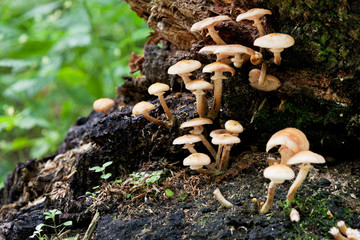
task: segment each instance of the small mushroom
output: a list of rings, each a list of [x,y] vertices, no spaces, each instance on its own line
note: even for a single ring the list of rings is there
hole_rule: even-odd
[[[114,105],[115,105],[115,103],[112,99],[106,98],[101,98],[94,101],[93,105],[93,109],[98,112],[102,112],[107,114],[108,113],[110,112],[110,108]]]
[[[222,192],[218,189],[220,188],[216,188],[213,193],[215,197],[224,207],[228,208],[232,208],[233,206],[233,204],[225,199],[221,193]]]
[[[254,21],[253,26],[257,28],[259,32],[259,35],[262,36],[264,35],[264,31],[260,18],[264,16],[265,15],[271,15],[272,13],[270,10],[258,8],[253,8],[255,9],[250,9],[250,10],[237,16],[236,21],[239,22],[245,19]]]
[[[251,56],[257,56],[257,58],[260,58],[260,54],[262,56],[260,53],[256,52],[252,49],[239,44],[233,44],[231,45],[222,45],[218,47],[217,48],[214,52],[216,54],[221,54],[224,56],[233,56],[233,58],[231,58],[231,60],[236,68],[240,68],[250,57]]]
[[[213,123],[211,119],[205,118],[195,118],[181,124],[180,127],[181,129],[189,127],[193,127],[194,129],[189,132],[196,135],[197,135],[201,138],[202,142],[214,158],[216,157],[216,152],[212,146],[202,134],[203,129],[203,125],[207,124],[211,124]]]
[[[346,231],[346,236],[347,236],[349,240],[360,240],[360,231],[356,229],[348,228]]]
[[[204,47],[199,50],[199,53],[204,54],[209,54],[207,53],[214,54],[215,54],[217,58],[216,61],[219,62],[223,62],[227,64],[230,64],[232,60],[228,59],[229,55],[221,53],[222,52],[218,53],[215,52],[217,49],[222,47],[224,45],[209,45]]]
[[[348,238],[343,236],[340,232],[338,228],[334,227],[332,227],[329,232],[334,238],[334,239],[339,240],[348,240]]]
[[[174,138],[173,145],[177,145],[184,144],[184,149],[188,149],[190,153],[195,153],[197,152],[194,147],[194,143],[202,141],[201,140],[201,139],[198,135],[192,134],[188,134],[179,137],[175,139]]]
[[[190,169],[194,170],[198,170],[202,168],[202,167],[210,164],[211,160],[206,154],[200,153],[194,153],[190,155],[183,160],[183,165],[186,166],[190,166]]]
[[[263,48],[268,48],[274,55],[274,63],[278,65],[282,64],[281,63],[281,53],[284,49],[285,48],[291,47],[295,42],[293,38],[289,35],[288,34],[276,33],[272,33],[258,38],[254,41],[254,46],[257,46]]]
[[[231,19],[229,16],[225,15],[219,15],[219,16],[207,18],[203,20],[192,25],[190,31],[194,32],[196,31],[200,31],[204,29],[208,29],[208,36],[209,34],[216,44],[220,45],[224,45],[226,44],[220,37],[214,27],[218,24],[224,21],[230,21]]]
[[[251,86],[261,91],[273,91],[280,87],[281,84],[278,78],[272,75],[268,74],[265,75],[264,80],[262,85],[260,82],[260,77],[261,71],[258,69],[252,69],[249,73],[249,81]]]
[[[207,100],[205,96],[205,90],[209,90],[213,89],[213,85],[206,81],[202,80],[198,79],[200,80],[194,80],[189,83],[186,85],[186,89],[190,90],[196,96],[197,108],[198,113],[200,117],[205,118],[208,110],[208,104]]]
[[[274,147],[278,145],[282,145],[281,146],[278,150],[281,156],[281,163],[283,164],[287,164],[288,159],[293,155],[298,152],[304,150],[308,150],[309,148],[309,142],[306,137],[304,133],[298,129],[294,128],[286,128],[279,131],[272,135],[268,142],[267,141],[266,150],[267,152]]]
[[[212,107],[209,114],[209,117],[213,119],[216,117],[220,109],[221,104],[222,92],[222,81],[228,78],[224,75],[224,72],[230,72],[232,76],[235,74],[235,70],[227,64],[219,62],[215,62],[210,64],[209,64],[204,67],[203,70],[204,73],[210,73],[214,72],[214,75],[210,78],[213,80],[214,84],[214,99]]]
[[[180,76],[183,80],[185,84],[185,85],[191,81],[191,79],[189,78],[192,74],[190,73],[200,68],[201,67],[201,63],[199,61],[195,60],[182,60],[171,66],[168,70],[168,74],[176,74]]]
[[[294,222],[299,222],[300,220],[300,215],[298,211],[294,208],[292,208],[290,213],[289,216],[291,221]]]
[[[161,83],[153,83],[148,89],[149,94],[153,95],[158,96],[160,102],[163,108],[166,115],[170,122],[170,125],[174,125],[173,124],[175,120],[168,107],[163,96],[165,92],[169,90],[170,88],[167,84]]]
[[[346,232],[348,228],[347,227],[345,223],[345,221],[339,221],[338,220],[337,225],[340,230],[342,234],[346,235]]]
[[[287,180],[293,179],[295,175],[292,169],[289,167],[283,164],[276,164],[266,168],[264,171],[264,177],[270,179],[271,181],[269,185],[267,197],[267,199],[265,203],[260,210],[260,213],[264,213],[263,214],[267,213],[271,206],[273,202],[275,191],[277,184],[280,184]]]
[[[215,136],[212,140],[212,143],[216,145],[219,145],[219,147],[218,151],[220,151],[220,145],[222,145],[223,146],[221,158],[220,163],[218,159],[216,159],[216,165],[219,171],[220,170],[225,170],[228,168],[228,164],[229,160],[230,152],[232,146],[237,143],[240,143],[240,138],[237,137],[230,134],[223,134]]]
[[[287,197],[287,201],[290,202],[293,200],[295,193],[305,179],[309,171],[313,166],[310,164],[313,163],[318,164],[325,163],[325,161],[324,157],[320,155],[308,150],[303,150],[305,151],[300,151],[295,154],[290,158],[288,159],[287,164],[293,165],[294,164],[300,164],[299,167],[300,169],[298,174],[295,180],[291,186],[288,193]]]
[[[228,120],[225,124],[225,128],[227,131],[228,132],[237,137],[240,133],[242,133],[244,130],[243,126],[237,121],[233,120]]]
[[[154,109],[155,109],[155,105],[145,101],[141,101],[134,106],[132,111],[133,115],[137,116],[138,115],[142,115],[148,120],[158,125],[162,126],[166,128],[170,128],[169,124],[167,123],[150,116],[149,112]]]

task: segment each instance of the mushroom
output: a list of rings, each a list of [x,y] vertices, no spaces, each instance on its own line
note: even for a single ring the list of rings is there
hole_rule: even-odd
[[[145,101],[142,101],[138,103],[133,107],[132,113],[136,116],[141,114],[142,115],[149,121],[161,126],[168,128],[170,128],[169,124],[155,118],[149,115],[149,112],[154,109],[155,109],[155,105]]]
[[[213,89],[213,85],[210,83],[206,81],[198,79],[199,80],[194,80],[189,83],[186,85],[186,89],[190,90],[196,96],[197,108],[198,113],[200,117],[204,118],[206,116],[208,109],[208,105],[204,90],[209,90]]]
[[[298,211],[294,208],[292,208],[290,214],[289,213],[290,219],[292,222],[299,222],[300,220],[300,215]]]
[[[112,99],[106,98],[101,98],[94,101],[93,105],[93,109],[98,112],[102,112],[107,114],[108,113],[110,112],[110,108],[114,105],[115,105],[115,103]]]
[[[282,145],[281,146],[278,150],[281,156],[281,163],[283,164],[287,164],[288,159],[293,155],[298,152],[304,150],[308,150],[309,148],[309,142],[306,137],[304,133],[298,129],[294,128],[285,128],[273,134],[267,143],[266,148],[266,152],[267,152],[274,147],[278,145]]]
[[[344,237],[340,232],[338,228],[334,227],[332,227],[329,232],[334,238],[334,239],[339,240],[348,240],[348,238]]]
[[[215,197],[224,207],[228,208],[232,208],[233,206],[233,204],[225,199],[221,193],[222,192],[218,189],[220,188],[216,188],[213,193]]]
[[[219,61],[223,62],[227,64],[230,64],[232,60],[228,59],[229,55],[220,52],[218,53],[215,52],[217,49],[222,47],[224,45],[208,45],[210,46],[206,46],[200,49],[199,52],[200,53],[202,54],[207,53],[215,54],[217,58],[216,61],[219,62]]]
[[[265,75],[264,80],[262,85],[260,82],[260,77],[261,71],[258,69],[252,69],[249,73],[249,80],[250,84],[252,87],[262,91],[271,91],[275,90],[280,87],[281,84],[278,78],[272,75],[268,74]]]
[[[349,240],[360,240],[360,231],[356,229],[348,228],[346,231],[346,236],[347,236]]]
[[[175,120],[168,107],[163,96],[165,92],[169,90],[170,88],[167,84],[161,83],[153,83],[148,89],[149,94],[157,96],[163,108],[166,115],[170,122],[170,125],[174,125],[173,124]]]
[[[202,168],[203,166],[208,165],[209,165],[211,161],[209,157],[205,154],[201,153],[193,153],[187,157],[183,160],[183,165],[186,166],[190,166],[190,169],[194,170],[198,170]]]
[[[192,75],[192,74],[190,73],[200,68],[201,67],[201,63],[199,61],[195,60],[182,60],[171,66],[168,70],[168,74],[176,74],[180,76],[183,80],[185,84],[185,85],[191,81],[192,80],[188,77]]]
[[[216,62],[209,64],[204,67],[203,70],[204,73],[210,73],[214,72],[214,75],[210,78],[213,80],[214,84],[214,99],[212,107],[209,114],[209,117],[213,119],[216,117],[220,109],[221,104],[222,90],[222,81],[228,78],[222,73],[226,72],[230,72],[232,76],[235,74],[235,70],[227,64],[219,62]]]
[[[282,64],[281,63],[281,54],[280,54],[284,49],[285,48],[291,47],[295,42],[293,38],[289,35],[288,34],[276,33],[272,33],[258,38],[254,41],[254,45],[263,48],[268,48],[274,55],[274,63],[278,65]]]
[[[319,164],[321,163],[325,163],[325,161],[324,157],[311,151],[307,150],[303,150],[303,151],[298,152],[288,159],[287,164],[293,165],[294,164],[300,164],[299,167],[300,169],[298,174],[295,180],[291,186],[288,193],[287,197],[287,201],[290,202],[293,200],[295,193],[302,183],[306,177],[309,171],[312,167],[311,163]]]
[[[295,175],[292,169],[289,167],[283,164],[276,164],[266,168],[264,171],[264,177],[270,179],[271,181],[269,185],[267,197],[267,199],[265,203],[260,210],[260,213],[264,213],[263,214],[267,213],[271,206],[273,202],[275,191],[277,184],[280,184],[287,180],[293,179]]]
[[[225,15],[219,15],[219,16],[207,18],[203,20],[192,25],[190,31],[194,32],[196,31],[200,31],[204,29],[208,29],[208,33],[217,45],[225,45],[226,43],[219,37],[218,33],[215,29],[214,27],[218,24],[224,21],[230,21],[231,19],[229,16]]]
[[[237,121],[233,120],[228,120],[225,124],[225,128],[227,131],[228,132],[235,136],[237,136],[244,131],[244,129],[242,125]]]
[[[346,232],[348,228],[347,227],[344,221],[339,221],[338,220],[337,225],[341,232],[342,233],[346,235]]]
[[[228,167],[228,163],[230,154],[230,150],[233,145],[237,143],[240,143],[240,138],[237,137],[230,134],[223,134],[215,136],[212,140],[212,143],[216,145],[220,145],[224,146],[223,147],[220,163],[218,159],[216,159],[216,165],[219,171],[220,170],[226,170]],[[219,147],[218,151],[220,150],[220,146]]]
[[[239,22],[245,19],[254,21],[253,26],[257,28],[259,32],[259,35],[262,36],[264,35],[264,31],[260,18],[264,16],[265,15],[271,15],[272,13],[270,10],[258,8],[253,8],[255,9],[250,9],[250,10],[237,16],[236,21]]]
[[[262,57],[261,53],[257,52],[256,52],[252,49],[239,44],[234,44],[230,45],[226,45],[218,46],[216,50],[213,52],[216,54],[221,54],[224,56],[234,56],[231,60],[233,63],[235,67],[240,68],[243,64],[245,62],[251,57],[249,56],[257,56],[257,58],[262,58]]]
[[[224,129],[219,129],[215,130],[211,131],[209,135],[212,139],[213,138],[219,135],[224,134],[228,134],[229,132]],[[222,154],[223,149],[223,145],[220,144],[218,147],[218,150],[215,158],[216,166],[219,166],[220,164],[221,152]]]
[[[195,153],[197,152],[194,147],[194,143],[202,141],[201,140],[201,139],[198,135],[192,134],[188,134],[179,137],[175,139],[174,138],[173,145],[185,144],[183,148],[186,149],[188,149],[190,153]]]
[[[216,157],[216,152],[214,149],[204,136],[202,135],[203,127],[202,125],[208,124],[212,124],[213,123],[211,119],[205,118],[195,118],[181,124],[180,127],[182,129],[188,127],[193,127],[194,129],[189,132],[196,135],[197,135],[201,138],[202,142],[214,158]]]

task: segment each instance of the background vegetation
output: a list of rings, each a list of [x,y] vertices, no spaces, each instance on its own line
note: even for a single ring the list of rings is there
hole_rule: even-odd
[[[124,1],[112,0],[55,1],[45,0],[2,0],[0,6],[0,140],[0,186],[2,186],[5,175],[14,169],[17,162],[22,162],[30,158],[39,158],[54,151],[59,147],[65,136],[69,127],[75,122],[78,117],[88,115],[91,110],[93,101],[99,97],[115,97],[115,87],[123,83],[121,76],[129,75],[128,58],[131,52],[141,53],[145,39],[150,33],[146,23],[130,10],[128,5]]]

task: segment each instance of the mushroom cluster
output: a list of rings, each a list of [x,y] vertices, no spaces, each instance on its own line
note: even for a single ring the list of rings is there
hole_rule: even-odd
[[[337,227],[332,227],[329,232],[336,240],[360,240],[360,231],[356,229],[354,229],[347,227],[344,221],[341,221],[337,222]]]

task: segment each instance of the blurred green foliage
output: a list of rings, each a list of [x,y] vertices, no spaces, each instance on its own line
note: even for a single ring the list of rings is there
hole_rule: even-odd
[[[115,87],[123,83],[121,76],[129,74],[128,59],[131,52],[141,53],[146,38],[150,33],[146,23],[135,14],[124,1],[112,0],[55,1],[45,0],[2,0],[0,6],[0,165],[0,187],[3,183],[4,175],[13,169],[17,162],[24,161],[29,158],[39,158],[54,151],[59,147],[65,136],[69,127],[75,122],[78,117],[88,115],[91,110],[93,101],[98,98],[105,97],[115,98]]]

